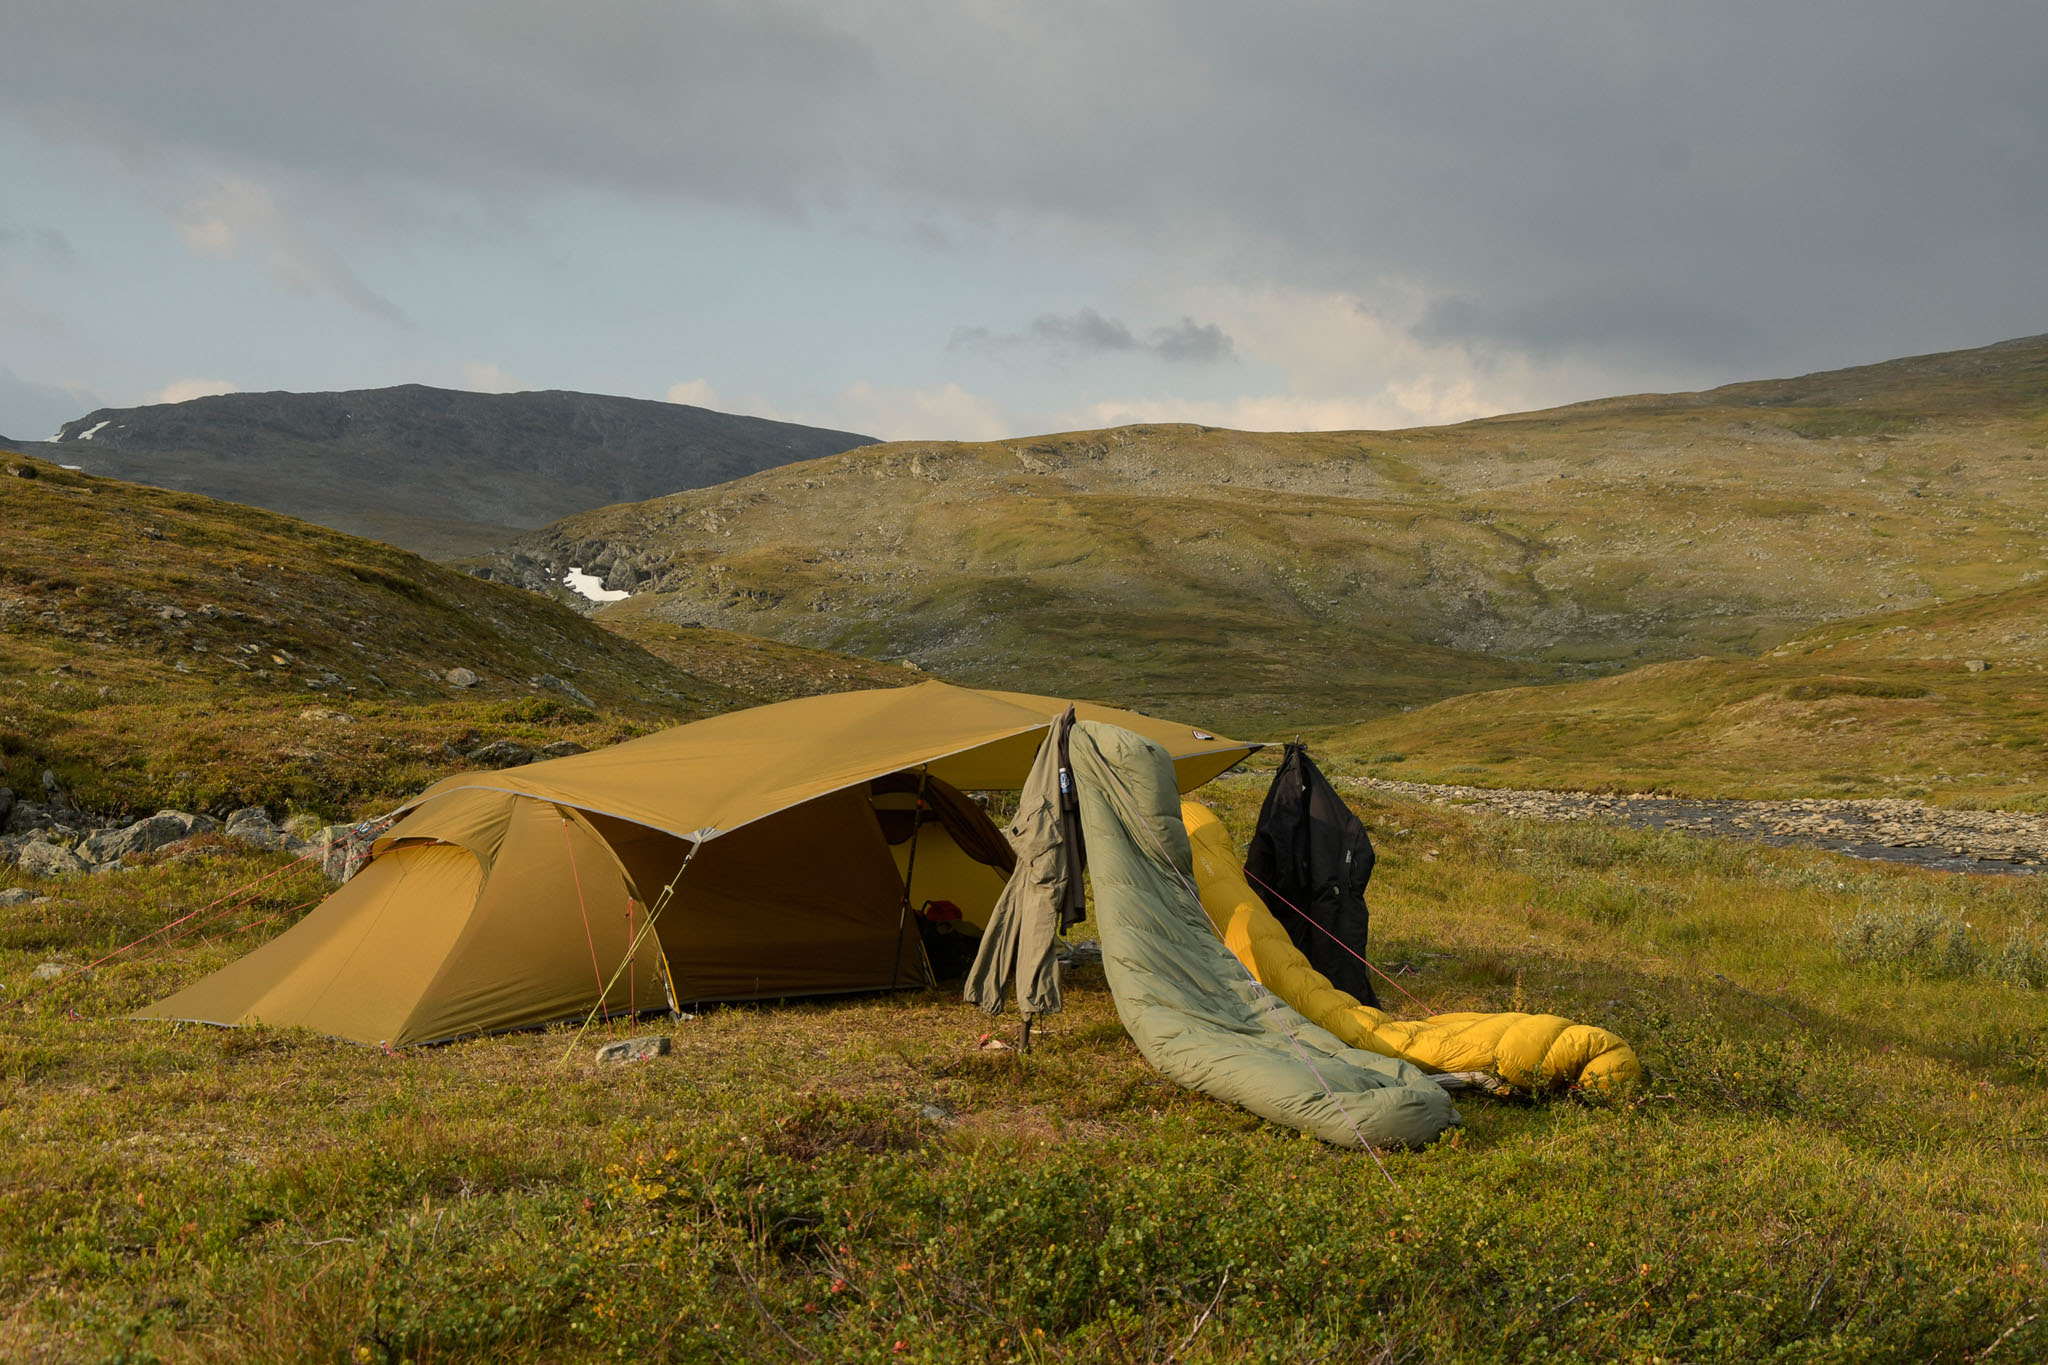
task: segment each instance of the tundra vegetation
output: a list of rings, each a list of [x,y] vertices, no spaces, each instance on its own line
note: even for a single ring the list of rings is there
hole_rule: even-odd
[[[990,1023],[942,991],[716,1009],[693,1018],[499,1037],[392,1054],[291,1032],[140,1025],[119,1016],[246,951],[325,887],[284,860],[205,839],[132,871],[34,887],[59,899],[0,908],[0,1165],[0,1353],[14,1359],[235,1360],[691,1359],[1090,1360],[2027,1359],[2048,1350],[2041,1286],[2048,1269],[2048,1036],[2039,981],[1894,951],[1860,929],[1874,913],[1935,916],[1991,955],[2048,927],[2048,883],[1857,864],[1832,855],[1597,826],[1530,824],[1364,799],[1383,853],[1374,902],[1379,958],[1433,1010],[1541,1007],[1615,1026],[1642,1049],[1653,1079],[1625,1104],[1466,1102],[1466,1127],[1433,1149],[1372,1159],[1328,1149],[1158,1080],[1127,1043],[1097,969],[1083,968],[1033,1054],[978,1049]],[[37,979],[39,964],[81,966],[185,913],[219,902],[229,913],[90,970]],[[596,1042],[649,1031],[673,1038],[670,1056],[599,1067]],[[1248,833],[1263,783],[1252,775],[1207,790],[1239,837]]]

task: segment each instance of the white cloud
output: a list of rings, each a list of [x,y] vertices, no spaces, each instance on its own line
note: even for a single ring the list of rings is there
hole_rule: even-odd
[[[238,386],[230,381],[197,378],[175,380],[139,399],[139,405],[166,404],[180,403],[196,398],[240,392]]]
[[[508,393],[530,391],[533,387],[510,375],[494,362],[466,362],[463,366],[463,386],[470,391],[488,393]]]
[[[247,253],[261,253],[273,278],[300,292],[328,294],[364,312],[395,324],[405,322],[398,310],[363,284],[340,256],[321,239],[288,217],[267,188],[242,176],[224,175],[216,177],[205,189],[186,198],[176,213],[179,235],[190,253],[204,258],[233,259]]]
[[[674,384],[665,393],[665,400],[674,404],[693,406],[724,411],[727,405],[709,381],[699,378]]]
[[[859,380],[838,392],[823,413],[786,418],[833,428],[870,434],[890,441],[915,439],[992,440],[1016,434],[1016,424],[993,399],[969,392],[956,383],[923,389],[895,386],[879,386]]]

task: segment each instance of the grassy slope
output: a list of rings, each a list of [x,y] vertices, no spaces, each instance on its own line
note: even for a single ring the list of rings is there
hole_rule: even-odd
[[[672,1026],[676,1056],[598,1072],[564,1034],[511,1036],[394,1055],[287,1033],[144,1027],[114,1016],[242,953],[317,886],[280,877],[253,903],[152,960],[64,984],[0,1017],[0,1355],[13,1359],[240,1360],[726,1359],[957,1360],[1889,1360],[2039,1358],[2048,1348],[2041,1231],[2048,1222],[2048,1045],[2039,992],[1974,974],[1940,981],[1842,957],[1830,931],[1862,908],[1911,908],[1969,922],[1986,948],[2048,922],[2048,880],[1951,877],[1671,835],[1475,821],[1461,812],[1366,804],[1384,851],[1374,908],[1381,957],[1421,964],[1404,982],[1439,1008],[1542,1006],[1615,1026],[1640,1046],[1656,1078],[1633,1107],[1465,1105],[1469,1127],[1451,1143],[1372,1166],[1163,1083],[1135,1056],[1092,969],[1031,1058],[975,1051],[984,1018],[936,993],[727,1010]],[[82,961],[282,863],[229,849],[59,888],[76,905],[0,908],[0,983],[20,1001],[34,963],[61,953]],[[1210,789],[1239,835],[1249,830],[1261,784],[1245,779]]]
[[[1269,435],[1160,425],[980,444],[902,443],[872,447],[700,491],[578,515],[523,543],[544,558],[614,547],[634,555],[657,597],[643,611],[877,657],[905,655],[962,680],[1014,684],[1061,675],[1079,692],[1203,715],[1237,729],[1342,720],[1459,692],[1550,680],[1673,657],[1762,652],[1829,620],[2021,585],[2040,570],[2048,532],[2048,337],[1991,348],[1691,395],[1645,395],[1429,430]]]
[[[1946,802],[2042,809],[2048,769],[2048,585],[2036,585],[1834,623],[1754,659],[1702,659],[1653,665],[1601,680],[1475,694],[1330,734],[1326,747],[1382,775],[1492,786],[1531,786],[1767,797],[1904,795]],[[1982,673],[1968,670],[1969,660],[1990,665]]]
[[[408,553],[250,507],[87,476],[16,456],[0,462],[0,784],[40,800],[40,773],[52,768],[79,803],[102,810],[296,803],[329,815],[368,813],[465,764],[447,751],[502,737],[537,745],[566,738],[592,746],[683,719],[813,689],[869,685],[836,658],[709,631],[645,649],[553,602],[439,567]],[[591,709],[533,679],[549,674],[567,681],[596,704]],[[444,674],[459,665],[482,676],[472,690],[448,686]],[[41,477],[6,477],[4,469],[28,467]],[[905,672],[864,665],[896,682]]]

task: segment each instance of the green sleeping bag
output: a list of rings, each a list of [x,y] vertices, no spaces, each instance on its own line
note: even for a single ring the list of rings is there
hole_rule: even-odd
[[[1262,988],[1217,936],[1199,902],[1174,770],[1164,749],[1135,733],[1097,722],[1081,721],[1074,726],[1070,747],[1106,974],[1121,1020],[1149,1064],[1175,1081],[1336,1145],[1421,1147],[1461,1121],[1446,1092],[1413,1065],[1347,1046]]]

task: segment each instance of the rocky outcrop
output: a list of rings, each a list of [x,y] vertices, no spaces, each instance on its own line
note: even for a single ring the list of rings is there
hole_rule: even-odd
[[[0,835],[0,866],[11,865],[30,877],[51,878],[116,871],[154,853],[179,850],[200,836],[217,834],[228,842],[261,851],[317,858],[330,879],[344,882],[367,859],[369,847],[379,829],[370,825],[340,825],[321,827],[302,815],[279,825],[261,806],[235,809],[224,822],[206,815],[170,810],[120,825],[103,826],[67,806],[60,809],[19,801],[12,803],[9,820],[21,819],[22,827]],[[0,905],[20,903],[34,896],[0,892]]]

